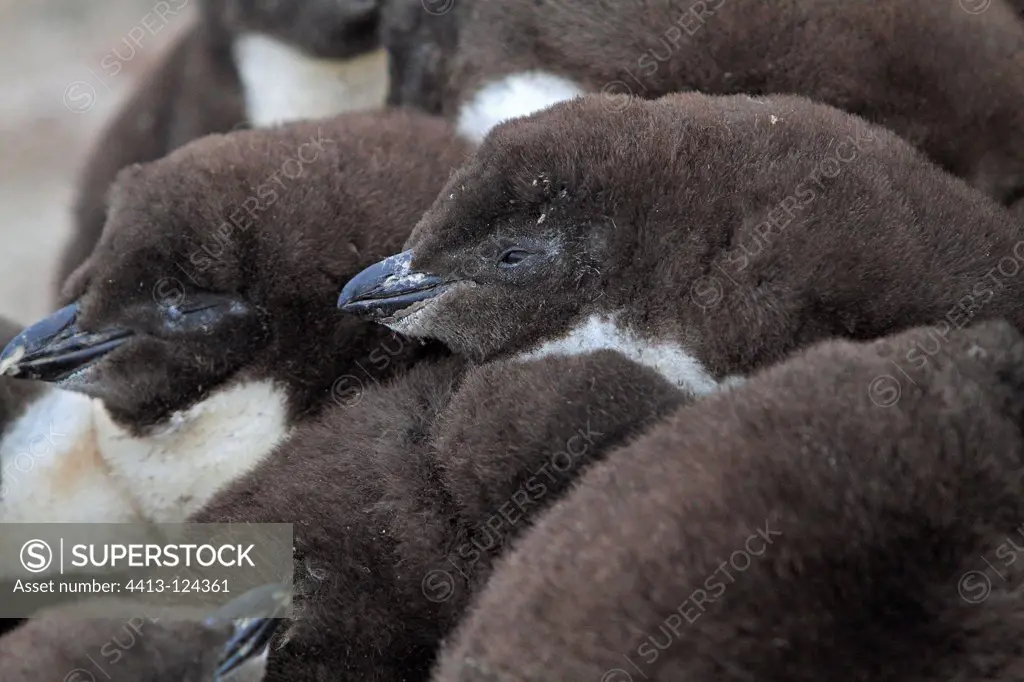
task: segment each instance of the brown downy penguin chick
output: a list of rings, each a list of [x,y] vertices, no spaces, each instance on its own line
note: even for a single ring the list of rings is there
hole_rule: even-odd
[[[873,343],[828,341],[754,377],[744,385],[682,409],[591,469],[572,492],[540,519],[499,566],[440,660],[437,682],[760,680],[765,682],[1011,680],[1024,678],[1024,602],[1020,601],[1021,570],[1009,567],[1024,541],[1024,445],[1020,429],[1024,413],[1024,339],[1001,320],[951,333],[948,342],[916,362],[907,359],[930,342],[932,329],[919,329]]]
[[[256,467],[298,424],[345,397],[353,382],[384,381],[421,358],[439,356],[439,347],[409,342],[332,309],[338,287],[368,264],[399,248],[412,225],[465,154],[465,147],[440,119],[398,110],[387,113],[348,114],[334,119],[202,138],[151,164],[125,169],[114,188],[108,223],[94,253],[67,283],[67,306],[21,333],[0,355],[0,373],[49,382],[62,389],[35,411],[36,421],[59,424],[71,443],[89,445],[59,451],[35,468],[36,478],[0,501],[0,520],[119,520],[122,516],[162,522],[182,521],[203,506],[223,485]],[[95,474],[106,484],[79,485]]]
[[[267,681],[332,680],[413,682],[427,679],[441,639],[456,625],[472,594],[485,583],[493,560],[592,463],[687,401],[687,397],[651,371],[611,351],[570,358],[548,358],[530,363],[495,363],[463,374],[461,359],[422,363],[388,385],[366,391],[358,404],[331,412],[322,422],[306,427],[246,477],[230,486],[192,520],[200,522],[295,522],[295,618],[270,647]]]
[[[1024,194],[1024,27],[1003,0],[901,0],[880,6],[836,0],[698,0],[655,0],[637,4],[608,0],[477,0],[468,3],[448,2],[449,14],[419,17],[424,24],[458,21],[443,97],[446,112],[469,139],[479,142],[497,123],[588,92],[628,93],[651,99],[678,91],[698,91],[711,94],[798,94],[847,110],[890,128],[926,152],[937,163],[1003,203]],[[415,64],[408,79],[413,83],[421,76]],[[393,51],[410,51],[401,40]],[[425,104],[430,107],[437,96],[430,93]]]
[[[917,325],[941,321],[944,333],[974,317],[1005,316],[1024,330],[1024,277],[1017,276],[1024,260],[1024,229],[1003,207],[939,169],[891,132],[844,112],[797,97],[715,97],[690,93],[630,102],[625,112],[610,111],[601,97],[590,96],[499,126],[452,179],[415,229],[403,253],[370,267],[345,286],[338,300],[343,309],[379,320],[404,334],[441,340],[454,350],[480,361],[503,355],[533,357],[613,347],[695,394],[712,392],[727,378],[778,361],[795,349],[829,337],[874,338]]]
[[[294,0],[288,3],[263,0],[202,0],[199,20],[152,71],[140,79],[140,85],[103,133],[83,169],[76,202],[74,231],[58,268],[58,287],[85,260],[100,236],[105,220],[107,192],[120,168],[157,159],[195,138],[245,127],[332,116],[350,110],[378,107],[386,101],[386,55],[378,45],[378,0]],[[120,52],[115,50],[104,70],[120,70]],[[174,16],[184,9],[175,0],[160,16]]]

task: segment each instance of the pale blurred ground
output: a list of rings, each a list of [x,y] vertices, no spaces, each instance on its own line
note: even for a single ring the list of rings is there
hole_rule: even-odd
[[[131,54],[123,41],[155,5],[158,0],[0,0],[0,245],[0,314],[21,322],[30,322],[52,309],[55,264],[70,230],[70,211],[75,177],[100,129],[118,107],[140,73],[145,70],[192,19],[191,10],[172,18],[151,36],[147,30],[134,54],[117,76],[111,76],[99,64],[115,47],[123,57]],[[159,25],[151,17],[146,22],[152,27]]]

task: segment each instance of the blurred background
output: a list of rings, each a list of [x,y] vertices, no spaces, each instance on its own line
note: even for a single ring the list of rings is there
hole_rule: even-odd
[[[192,20],[194,7],[186,6],[183,12],[164,21],[154,20],[151,12],[157,0],[0,0],[0,240],[0,313],[22,323],[32,322],[52,308],[56,262],[70,230],[70,214],[76,177],[101,128],[120,105],[133,84]],[[115,76],[101,64],[121,64]],[[174,7],[186,5],[176,0]]]

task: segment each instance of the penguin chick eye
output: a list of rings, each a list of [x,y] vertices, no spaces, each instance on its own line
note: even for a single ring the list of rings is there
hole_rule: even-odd
[[[533,254],[531,252],[516,248],[509,248],[498,258],[498,266],[505,268],[515,267],[527,259]]]

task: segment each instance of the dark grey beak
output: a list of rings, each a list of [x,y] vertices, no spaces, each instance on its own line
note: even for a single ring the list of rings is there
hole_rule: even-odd
[[[133,335],[132,331],[117,327],[91,332],[81,331],[77,325],[79,307],[76,302],[59,310],[50,316],[25,329],[10,342],[0,355],[0,375],[4,375],[50,382],[58,382],[116,349]]]
[[[449,285],[436,276],[424,273],[411,271],[410,264],[414,253],[410,250],[389,257],[382,261],[370,266],[358,274],[344,286],[338,300],[338,309],[372,319],[379,319],[389,317],[415,303],[433,298],[443,292]]]
[[[215,675],[215,682],[220,682],[229,678],[233,672],[250,660],[262,655],[266,650],[271,640],[282,624],[286,609],[291,602],[291,589],[281,584],[270,584],[245,593],[220,609],[209,619],[208,624],[212,625],[219,621],[235,620],[235,632],[222,651],[218,668]],[[268,613],[269,617],[248,618],[244,616],[257,611]]]

